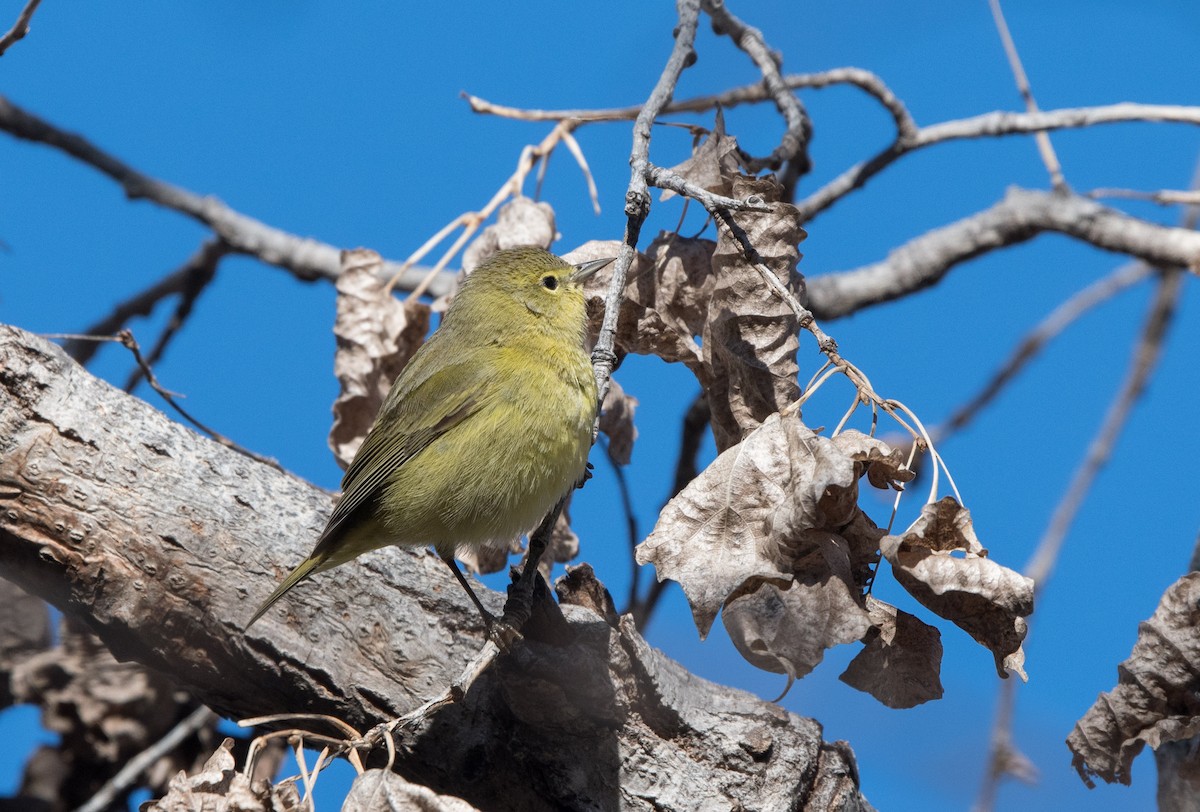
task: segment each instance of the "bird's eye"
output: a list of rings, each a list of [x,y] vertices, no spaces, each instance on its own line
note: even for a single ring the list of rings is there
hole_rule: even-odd
[[[541,282],[544,287],[549,290],[556,290],[560,281],[554,275],[547,275],[542,278]]]

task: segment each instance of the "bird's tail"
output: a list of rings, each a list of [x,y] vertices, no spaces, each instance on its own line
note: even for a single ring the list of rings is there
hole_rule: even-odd
[[[328,555],[315,553],[295,568],[289,574],[273,593],[260,605],[244,628],[248,629],[285,594],[300,582],[315,572],[324,569],[323,565],[327,563]]]

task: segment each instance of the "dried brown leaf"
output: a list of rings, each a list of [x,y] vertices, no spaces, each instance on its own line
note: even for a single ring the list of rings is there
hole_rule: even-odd
[[[339,464],[346,469],[361,444],[393,382],[424,340],[430,325],[430,307],[416,300],[401,304],[386,288],[386,281],[381,279],[382,260],[376,252],[364,248],[341,252],[342,269],[337,281],[337,313],[334,330],[337,341],[334,370],[340,385],[340,393],[333,406],[334,420],[328,442]]]
[[[1028,629],[1024,620],[1033,610],[1033,580],[990,560],[975,534],[969,512],[951,496],[925,506],[920,516],[903,534],[886,536],[880,542],[881,551],[890,563],[897,581],[921,603],[938,615],[953,622],[994,653],[999,675],[1005,677],[1010,669],[1026,680],[1022,642]]]
[[[598,429],[608,437],[608,454],[617,465],[629,465],[633,446],[638,434],[634,420],[638,400],[624,391],[616,379],[610,379],[610,388],[603,401]]]
[[[1074,754],[1073,765],[1090,788],[1095,778],[1129,785],[1131,763],[1146,743],[1155,749],[1164,743],[1189,739],[1200,734],[1200,590],[1200,572],[1191,572],[1172,584],[1163,595],[1153,617],[1139,625],[1138,636],[1129,658],[1118,666],[1118,684],[1110,691],[1102,694],[1078,722],[1066,742]]]
[[[729,596],[746,585],[768,580],[786,588],[792,579],[798,540],[806,529],[835,529],[851,518],[828,513],[827,491],[855,492],[857,480],[852,462],[828,439],[813,434],[796,416],[782,417],[776,413],[738,445],[724,452],[664,508],[651,535],[636,548],[638,564],[654,563],[659,581],[668,578],[680,583],[688,599],[701,636],[706,636],[716,615]]]
[[[716,244],[707,240],[691,239],[664,232],[651,243],[644,254],[639,253],[629,271],[615,336],[618,353],[654,354],[666,361],[684,363],[704,381],[700,344],[696,339],[703,331],[714,281],[710,259]],[[592,341],[598,332],[603,315],[603,305],[612,271],[611,266],[594,275],[586,284]],[[621,243],[615,241],[592,241],[564,256],[568,262],[578,263],[619,254]]]
[[[874,697],[888,707],[899,709],[908,708],[943,697],[943,688],[939,678],[943,651],[939,631],[910,614],[867,595],[866,608],[872,625],[864,639],[865,646],[850,663],[840,678],[843,682]]]
[[[893,447],[881,440],[852,429],[844,431],[832,440],[849,456],[856,461],[860,476],[865,473],[871,486],[881,489],[903,490],[903,484],[913,480],[917,474],[906,466],[906,459],[901,450]]]
[[[859,640],[871,626],[868,616],[860,605],[861,591],[853,585],[850,569],[850,553],[847,541],[829,531],[809,530],[800,534],[792,551],[794,578],[784,589],[773,583],[760,583],[736,594],[727,601],[722,612],[722,619],[732,641],[742,655],[755,666],[771,672],[788,674],[790,681],[805,676],[822,660],[825,649]]]
[[[742,164],[736,138],[726,135],[723,112],[718,108],[713,131],[693,150],[692,155],[685,161],[671,168],[672,172],[697,186],[717,194],[729,196],[731,192],[731,177],[737,174]],[[666,200],[677,194],[670,190],[663,190],[659,200]]]
[[[555,592],[561,604],[581,606],[590,610],[602,618],[615,629],[620,621],[610,592],[596,576],[590,564],[583,563],[577,566],[568,566],[565,574],[555,581]]]
[[[372,769],[364,772],[356,777],[342,807],[342,812],[477,812],[477,808],[459,798],[439,794],[423,786],[411,783],[392,770]]]
[[[273,786],[267,781],[254,781],[235,769],[236,763],[232,754],[233,740],[227,737],[198,773],[191,775],[181,771],[169,781],[168,792],[163,798],[142,804],[140,812],[249,812],[297,812],[305,808],[293,782],[285,781]]]
[[[702,359],[708,374],[704,383],[712,413],[711,423],[718,450],[730,448],[771,415],[796,399],[800,392],[797,380],[798,317],[768,286],[743,253],[740,241],[723,226],[711,261],[716,280],[709,303],[702,344]],[[768,212],[744,211],[732,213],[736,228],[742,230],[758,254],[758,259],[791,291],[803,299],[803,282],[795,270],[800,257],[797,247],[805,236],[796,207],[778,201],[781,190],[776,181],[737,175],[732,177],[731,194],[742,199],[756,194],[771,207]]]
[[[496,223],[486,227],[474,241],[464,251],[462,263],[463,274],[469,273],[498,251],[516,247],[533,246],[548,249],[557,236],[555,213],[548,203],[535,201],[519,195],[506,203],[498,210]]]

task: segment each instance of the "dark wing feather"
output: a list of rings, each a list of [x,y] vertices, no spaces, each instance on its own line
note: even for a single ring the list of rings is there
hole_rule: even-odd
[[[368,434],[343,478],[343,493],[317,546],[337,538],[343,525],[381,489],[390,473],[417,455],[439,437],[477,412],[482,405],[487,381],[494,373],[492,366],[477,359],[472,363],[458,363],[437,369],[431,369],[416,356],[403,374],[381,409],[380,416]],[[387,423],[388,430],[379,431],[382,421]]]

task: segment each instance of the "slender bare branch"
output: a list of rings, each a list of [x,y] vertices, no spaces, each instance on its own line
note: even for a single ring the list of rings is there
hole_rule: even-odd
[[[20,13],[13,25],[0,39],[0,57],[14,44],[25,37],[28,32],[33,15],[42,0],[29,0]]]
[[[1200,263],[1200,233],[1184,228],[1163,226],[1129,216],[1079,196],[1048,193],[1012,188],[997,205],[952,224],[927,233],[891,251],[886,260],[852,270],[809,277],[807,281],[810,308],[817,317],[827,320],[844,316],[874,304],[891,301],[939,282],[952,267],[991,250],[1020,243],[1048,231],[1061,233],[1103,249],[1127,254],[1154,265],[1187,267],[1194,271]]]
[[[1039,110],[1015,43],[1008,26],[999,0],[989,0],[989,5],[1018,89],[1025,103],[1027,112],[1035,114]],[[1049,174],[1053,187],[1057,190],[1065,192],[1068,188],[1061,167],[1047,131],[1036,132],[1035,138],[1039,152]]]
[[[131,758],[118,773],[107,782],[84,804],[79,807],[75,812],[101,812],[106,809],[126,790],[132,787],[141,774],[161,758],[175,749],[193,734],[218,720],[217,714],[202,705],[195,709],[154,744]]]
[[[778,169],[784,167],[780,180],[784,188],[784,199],[790,199],[797,179],[811,170],[811,162],[807,153],[807,145],[812,133],[812,125],[806,111],[795,94],[785,83],[780,72],[780,57],[770,50],[760,30],[746,24],[730,12],[723,0],[703,0],[702,7],[712,20],[717,33],[729,36],[736,46],[747,54],[759,69],[763,77],[763,85],[786,123],[786,129],[779,145],[766,158],[751,162],[750,171],[757,172],[764,168]]]
[[[65,131],[26,111],[0,95],[0,129],[18,138],[51,146],[102,172],[120,184],[130,199],[145,199],[188,216],[209,228],[235,252],[251,255],[268,264],[287,270],[302,280],[335,279],[340,271],[340,248],[309,238],[299,237],[237,212],[214,197],[198,195],[188,190],[148,176],[98,148],[82,136]],[[398,288],[409,291],[424,278],[428,269],[415,267],[403,268],[398,262],[385,261],[382,272],[388,279],[399,274]],[[428,292],[437,297],[450,290],[453,281],[452,274],[445,274],[429,283]]]
[[[899,158],[917,150],[949,141],[1034,133],[1059,129],[1081,128],[1103,124],[1138,121],[1200,124],[1200,107],[1140,104],[1126,102],[1106,106],[1062,109],[1035,113],[992,112],[969,118],[944,122],[920,128],[912,138],[896,140],[873,157],[851,167],[797,204],[804,222],[810,220],[865,183]]]
[[[907,109],[880,77],[870,71],[855,67],[842,67],[823,72],[804,74],[791,74],[781,77],[785,86],[793,90],[807,88],[818,89],[841,84],[848,84],[858,87],[878,100],[891,115],[896,123],[898,135],[906,139],[914,137],[918,129]],[[573,120],[583,122],[634,120],[641,111],[640,104],[620,108],[566,109],[555,110],[515,108],[496,104],[476,96],[464,93],[462,97],[467,100],[473,112],[526,121],[552,121]],[[762,82],[730,89],[721,93],[670,102],[661,113],[704,112],[718,107],[730,108],[745,104],[758,103],[773,99]]]
[[[1073,323],[1093,308],[1143,280],[1154,273],[1154,269],[1141,261],[1122,265],[1114,272],[1077,292],[1057,307],[1028,333],[1014,349],[1006,360],[975,396],[961,406],[943,423],[931,431],[936,442],[940,442],[968,425],[1041,351],[1052,340]]]
[[[648,192],[649,148],[653,123],[671,101],[681,72],[695,62],[694,42],[697,31],[701,0],[677,0],[678,23],[675,29],[675,43],[667,62],[649,97],[639,112],[633,127],[633,142],[630,155],[631,175],[625,198],[626,228],[623,242],[616,261],[605,299],[605,312],[592,357],[600,403],[604,400],[609,384],[609,378],[617,360],[614,351],[616,324],[628,272],[634,259],[641,228],[649,212],[650,200]]]
[[[1142,200],[1165,206],[1178,205],[1188,205],[1195,206],[1200,205],[1200,190],[1162,190],[1150,192],[1130,189],[1112,188],[1099,188],[1086,193],[1090,199],[1115,198]]]
[[[188,290],[198,276],[211,275],[219,261],[232,250],[221,240],[208,240],[179,268],[157,282],[118,304],[111,313],[83,330],[86,336],[113,335],[126,326],[131,319],[138,316],[148,316],[162,299]],[[79,364],[87,364],[100,346],[100,342],[92,340],[72,339],[64,342],[64,348]]]

